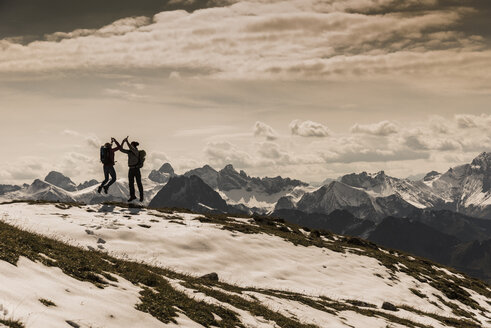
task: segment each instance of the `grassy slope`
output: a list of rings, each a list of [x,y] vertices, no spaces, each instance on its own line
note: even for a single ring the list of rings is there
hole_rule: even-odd
[[[298,302],[318,310],[334,314],[344,311],[353,311],[365,316],[375,316],[410,327],[428,327],[380,310],[376,306],[352,300],[332,300],[324,297],[318,298],[283,291],[245,288],[208,280],[178,273],[165,269],[114,258],[104,253],[77,248],[52,239],[19,229],[0,221],[0,259],[15,265],[21,255],[45,265],[58,267],[66,274],[77,279],[91,282],[102,289],[120,276],[141,287],[140,303],[135,305],[138,310],[148,313],[165,323],[174,322],[179,311],[206,327],[214,326],[223,327],[244,327],[237,312],[216,302],[212,304],[190,296],[180,288],[176,288],[168,281],[178,281],[181,287],[201,293],[221,302],[232,305],[236,309],[244,310],[256,317],[260,317],[274,322],[281,327],[315,327],[273,311],[250,295],[258,294]],[[399,271],[405,272],[421,282],[427,283],[442,292],[450,301],[441,299],[441,305],[449,306],[460,319],[444,317],[431,313],[425,313],[406,306],[400,307],[422,316],[427,316],[453,327],[482,327],[474,318],[474,313],[462,310],[460,304],[464,304],[483,314],[487,311],[480,307],[462,287],[470,289],[491,299],[490,289],[483,282],[460,275],[449,275],[440,270],[435,269],[435,265],[429,261],[394,252],[382,252],[375,244],[356,238],[334,236],[328,231],[312,231],[306,236],[297,226],[267,217],[256,217],[250,218],[254,225],[244,225],[224,215],[205,215],[198,218],[201,222],[219,224],[224,229],[246,233],[265,233],[278,236],[297,245],[324,247],[339,252],[351,252],[375,258],[392,272],[395,280]],[[162,208],[160,218],[175,220],[174,210]],[[20,322],[14,321],[2,324],[12,327],[20,327]],[[76,204],[57,204],[60,209],[82,205]],[[221,320],[216,319],[215,313]]]

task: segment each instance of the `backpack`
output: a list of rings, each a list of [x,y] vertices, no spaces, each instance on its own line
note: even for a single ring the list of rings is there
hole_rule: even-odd
[[[100,159],[102,163],[106,165],[111,164],[110,153],[110,148],[107,148],[103,146],[101,146],[100,151]]]
[[[137,166],[138,168],[142,168],[144,164],[144,162],[146,158],[146,154],[145,150],[139,150],[139,160]]]

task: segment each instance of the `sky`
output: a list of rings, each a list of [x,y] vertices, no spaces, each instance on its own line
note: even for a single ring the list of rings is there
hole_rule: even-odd
[[[3,153],[0,159],[0,184],[29,183],[55,169],[69,176],[77,183],[90,179],[103,179],[98,148],[111,138],[137,140],[148,155],[143,175],[169,161],[178,173],[208,164],[219,170],[229,163],[253,176],[287,176],[315,183],[353,172],[384,172],[397,177],[418,176],[432,170],[445,171],[450,167],[469,162],[480,153],[491,149],[491,2],[482,0],[449,1],[427,0],[290,0],[206,0],[132,1],[0,0],[0,137]],[[117,154],[117,170],[120,177],[126,176],[125,154]]]

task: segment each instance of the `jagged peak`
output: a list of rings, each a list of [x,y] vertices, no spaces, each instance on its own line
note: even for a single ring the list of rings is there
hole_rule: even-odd
[[[239,172],[237,172],[232,164],[228,164],[219,172],[230,172],[234,173],[239,174]]]
[[[175,174],[174,170],[171,164],[167,162],[160,167],[158,171],[161,173],[164,173]]]
[[[491,152],[482,152],[482,153],[477,156],[477,157],[473,159],[472,164],[473,165],[491,164]]]
[[[424,177],[423,180],[425,181],[429,181],[440,175],[442,175],[438,172],[433,170],[433,171],[428,172]]]
[[[46,176],[44,179],[44,180],[49,182],[50,179],[59,179],[57,178],[69,179],[71,182],[71,179],[62,173],[57,171],[50,171]]]
[[[216,172],[216,170],[214,168],[207,164],[205,164],[202,168],[202,169],[211,170]]]

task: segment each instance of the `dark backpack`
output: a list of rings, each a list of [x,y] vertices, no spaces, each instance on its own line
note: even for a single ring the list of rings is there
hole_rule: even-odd
[[[146,158],[146,154],[145,150],[139,150],[139,160],[137,166],[138,168],[142,168],[144,164],[144,162]]]
[[[101,146],[100,151],[100,158],[101,162],[105,165],[109,165],[112,164],[110,157],[110,153],[111,149],[103,146]]]

